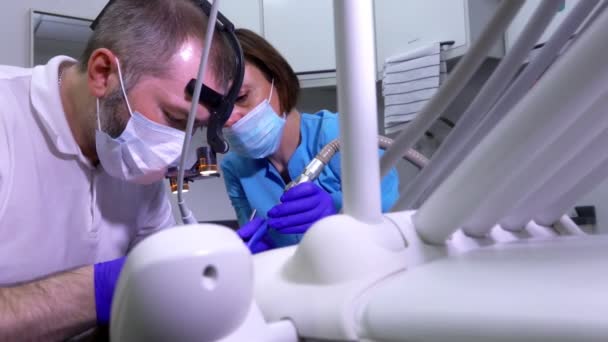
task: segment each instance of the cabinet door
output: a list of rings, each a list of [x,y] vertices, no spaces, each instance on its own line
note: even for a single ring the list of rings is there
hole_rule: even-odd
[[[542,0],[529,0],[524,3],[524,5],[509,27],[506,33],[506,47],[508,51],[517,39],[532,16],[532,15]],[[563,3],[560,9],[537,43],[543,43],[550,38],[550,37],[570,11],[580,0],[554,0],[557,1],[562,1]]]
[[[261,35],[261,0],[221,0],[219,11],[230,20],[234,24],[236,28],[247,28]]]
[[[467,29],[465,24],[466,0],[378,0],[374,2],[376,32],[377,58],[378,70],[382,70],[385,59],[393,55],[404,53],[426,43],[437,41],[455,41],[454,48],[467,45]]]
[[[317,72],[335,70],[335,55],[333,17],[333,0],[263,0],[263,16],[264,34],[266,38],[288,61],[296,73],[311,72]]]

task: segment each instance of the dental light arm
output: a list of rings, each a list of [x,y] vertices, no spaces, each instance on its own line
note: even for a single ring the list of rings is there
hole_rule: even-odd
[[[197,222],[192,213],[188,208],[182,196],[183,185],[184,181],[194,180],[194,177],[184,178],[185,171],[185,157],[190,145],[193,127],[198,105],[203,105],[211,112],[207,130],[207,139],[213,154],[217,152],[224,153],[228,151],[228,145],[224,139],[221,130],[231,113],[243,79],[244,73],[243,53],[237,38],[234,33],[234,25],[218,11],[219,1],[215,0],[211,6],[206,0],[199,3],[202,10],[209,16],[209,20],[205,40],[205,44],[197,78],[190,81],[185,90],[192,98],[192,104],[187,123],[186,134],[179,166],[177,180],[178,205],[182,216],[182,221],[186,224],[192,224]],[[221,95],[203,84],[203,78],[205,73],[213,35],[215,27],[226,36],[235,54],[235,68],[236,72],[233,78],[231,87],[226,95]]]
[[[324,147],[306,167],[302,173],[295,179],[287,185],[285,190],[288,190],[297,185],[306,182],[315,180],[319,176],[323,169],[340,149],[340,139],[334,139]],[[420,169],[426,166],[429,161],[424,155],[413,149],[408,149],[403,157]],[[379,135],[378,138],[378,144],[381,149],[388,149],[393,144],[393,140],[389,138]]]
[[[179,161],[177,183],[178,181],[177,196],[177,202],[181,215],[182,222],[185,224],[196,224],[197,220],[187,206],[183,197],[183,188],[186,156],[190,146],[194,122],[196,115],[201,93],[203,78],[206,71],[209,53],[211,47],[212,39],[215,27],[215,23],[219,5],[219,1],[215,0],[210,10],[209,19],[199,69],[193,91],[191,108],[189,113],[183,147],[181,157]],[[205,4],[205,1],[200,4]]]
[[[210,118],[207,129],[207,139],[213,153],[226,153],[229,147],[222,134],[222,128],[232,112],[233,106],[243,81],[244,73],[243,52],[234,32],[234,25],[218,11],[219,1],[215,0],[212,6],[206,1],[199,2],[202,9],[209,16],[209,20],[205,42],[205,46],[198,75],[188,83],[185,90],[192,98],[192,105],[188,120],[187,132],[178,170],[178,204],[182,217],[182,221],[187,224],[196,222],[191,212],[187,207],[182,197],[183,181],[195,180],[191,177],[184,179],[185,168],[184,164],[185,156],[189,148],[192,129],[197,108],[200,103],[210,111]],[[222,95],[202,83],[214,30],[216,26],[219,31],[226,35],[235,55],[235,68],[236,72],[233,78],[231,87],[226,95]]]

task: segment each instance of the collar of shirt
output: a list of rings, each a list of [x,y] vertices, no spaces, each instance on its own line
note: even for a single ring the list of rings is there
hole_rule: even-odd
[[[66,155],[75,156],[86,165],[92,168],[91,162],[84,156],[73,135],[68,123],[61,100],[58,82],[59,77],[58,73],[60,65],[65,62],[76,62],[76,60],[66,56],[58,56],[53,58],[45,65],[36,66],[32,72],[31,91],[30,95],[35,114],[39,119],[50,140],[59,152]]]

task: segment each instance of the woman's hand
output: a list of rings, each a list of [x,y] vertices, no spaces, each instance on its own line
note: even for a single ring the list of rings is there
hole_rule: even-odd
[[[281,203],[272,208],[268,213],[268,223],[270,227],[283,234],[302,234],[306,232],[313,223],[324,217],[335,214],[336,212],[331,196],[324,190],[312,182],[306,182],[296,186],[285,192],[281,198]]]

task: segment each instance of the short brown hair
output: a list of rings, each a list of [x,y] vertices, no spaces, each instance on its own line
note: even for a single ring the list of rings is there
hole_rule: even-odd
[[[162,77],[168,73],[168,62],[182,44],[189,38],[195,38],[202,42],[205,35],[208,18],[202,10],[194,0],[116,0],[106,7],[80,59],[80,70],[83,72],[87,70],[89,58],[96,49],[107,48],[119,57],[125,80],[127,89],[134,85],[142,75]],[[233,54],[224,39],[219,33],[214,34],[209,60],[210,70],[225,87],[234,72],[233,58],[227,58]]]
[[[297,103],[300,89],[299,81],[295,73],[289,64],[281,54],[267,41],[262,37],[250,30],[241,28],[234,31],[242,47],[245,60],[258,68],[270,83],[273,79],[279,98],[282,112],[287,112],[292,110]]]

